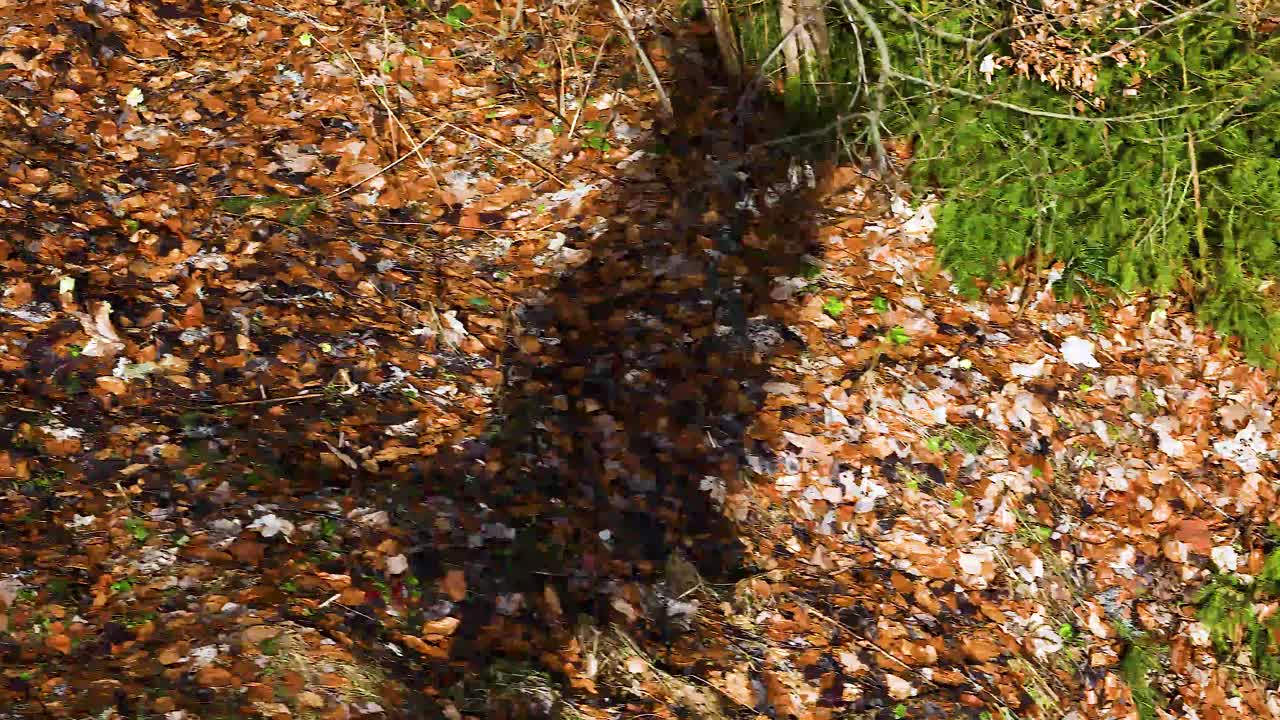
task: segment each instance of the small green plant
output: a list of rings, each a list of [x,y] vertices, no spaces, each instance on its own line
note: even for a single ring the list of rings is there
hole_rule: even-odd
[[[584,146],[603,152],[607,152],[612,147],[607,140],[607,123],[597,120],[592,120],[583,124],[583,128],[589,133],[583,142]]]
[[[46,492],[50,490],[65,477],[65,473],[60,470],[50,470],[35,474],[31,480],[31,485],[37,489]]]
[[[337,523],[332,519],[328,517],[322,517],[317,525],[317,532],[321,538],[328,540],[332,539],[337,532],[338,528]]]
[[[886,335],[887,340],[894,345],[905,345],[911,342],[911,338],[903,326],[893,326]]]
[[[1121,638],[1127,641],[1128,646],[1120,663],[1120,676],[1129,687],[1132,698],[1138,712],[1140,720],[1158,720],[1159,716],[1158,708],[1163,705],[1163,697],[1159,690],[1151,685],[1150,674],[1160,669],[1162,656],[1165,649],[1152,641],[1142,633],[1124,625],[1117,625],[1118,633]]]
[[[944,433],[944,438],[953,446],[971,455],[980,455],[994,439],[993,434],[987,429],[978,425],[966,425],[964,426],[949,426]]]
[[[845,305],[840,299],[828,297],[824,301],[822,307],[822,311],[833,318],[837,318],[841,316],[845,310]]]
[[[950,505],[957,508],[962,507],[964,504],[967,496],[962,490],[956,489],[953,494]]]
[[[1224,655],[1235,656],[1240,649],[1247,649],[1258,673],[1273,680],[1280,679],[1280,632],[1280,616],[1273,614],[1261,620],[1256,609],[1280,599],[1280,548],[1269,553],[1260,572],[1251,583],[1233,573],[1221,573],[1214,576],[1197,594],[1198,617],[1209,631],[1211,640],[1218,651]]]
[[[461,4],[456,4],[446,14],[444,18],[444,23],[455,30],[461,29],[473,15],[472,11],[465,5]]]
[[[905,704],[898,703],[893,710],[893,715],[896,720],[901,720],[907,716],[907,708]]]
[[[131,517],[123,520],[123,526],[130,535],[139,543],[144,542],[149,536],[149,532],[146,527],[145,522],[138,518]]]
[[[872,301],[872,306],[875,311],[882,314],[889,312],[890,308],[888,300],[882,296],[877,296]]]
[[[284,208],[279,220],[289,225],[302,226],[319,207],[321,202],[320,198],[294,198],[282,195],[271,195],[267,196],[242,196],[223,198],[218,205],[223,211],[236,215],[244,215],[256,209],[265,208]]]

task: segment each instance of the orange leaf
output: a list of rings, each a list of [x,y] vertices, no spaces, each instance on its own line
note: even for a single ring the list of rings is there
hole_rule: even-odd
[[[65,634],[52,634],[47,637],[45,644],[48,648],[58,651],[65,655],[70,653],[72,642],[70,637]]]
[[[424,623],[422,629],[422,634],[426,636],[435,635],[442,635],[446,636],[451,635],[455,632],[460,622],[457,618],[447,616],[436,620],[429,621]]]

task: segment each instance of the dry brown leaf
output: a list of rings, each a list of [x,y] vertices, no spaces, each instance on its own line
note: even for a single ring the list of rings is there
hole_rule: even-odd
[[[422,627],[422,636],[439,635],[448,636],[453,634],[456,630],[460,623],[459,619],[449,616],[425,622]]]
[[[72,640],[68,635],[61,633],[49,635],[45,641],[46,647],[58,651],[65,655],[70,654],[72,647]]]

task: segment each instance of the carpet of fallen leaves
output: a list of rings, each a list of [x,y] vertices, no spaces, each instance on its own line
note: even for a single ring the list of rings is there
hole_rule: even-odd
[[[934,266],[931,201],[890,192],[858,170],[791,158],[775,143],[787,127],[763,101],[727,88],[716,67],[710,29],[655,1],[623,7],[676,110],[670,119],[611,4],[564,0],[457,6],[353,0],[0,0],[0,148],[0,717],[189,719],[406,717],[721,718],[1137,717],[1120,661],[1138,636],[1167,649],[1145,678],[1168,717],[1249,718],[1280,715],[1278,694],[1234,659],[1218,659],[1194,613],[1194,590],[1216,572],[1257,573],[1276,514],[1274,384],[1174,305],[1146,298],[1093,308],[1054,300],[1055,272],[966,300]]]

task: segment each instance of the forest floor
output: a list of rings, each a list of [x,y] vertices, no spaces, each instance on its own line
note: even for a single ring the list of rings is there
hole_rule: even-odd
[[[356,0],[2,0],[0,214],[0,718],[741,718],[1260,717],[1280,715],[1280,695],[1239,656],[1217,654],[1196,610],[1199,587],[1262,569],[1276,518],[1274,384],[1175,304],[1144,297],[1070,304],[1055,300],[1053,271],[964,299],[936,267],[929,237],[935,205],[861,172],[784,153],[787,125],[764,100],[724,83],[709,27],[658,1],[626,5],[629,24],[675,110],[670,118],[611,3],[559,0],[458,7]]]

